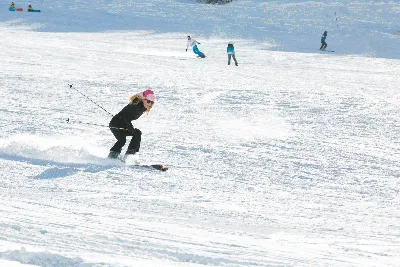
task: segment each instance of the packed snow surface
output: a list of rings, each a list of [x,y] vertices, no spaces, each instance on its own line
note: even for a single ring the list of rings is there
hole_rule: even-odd
[[[185,267],[212,266],[249,267],[269,266],[397,266],[400,261],[400,126],[399,3],[395,1],[237,1],[227,5],[206,5],[187,0],[108,1],[35,1],[30,2],[40,13],[8,12],[8,1],[0,5],[0,266],[20,267],[45,266],[102,266]],[[157,94],[157,101],[150,113],[133,122],[143,133],[140,152],[125,164],[106,158],[115,138],[107,127],[111,116],[127,105],[129,96],[150,87]],[[187,35],[191,35],[201,43],[198,48],[207,55],[205,59],[196,58],[192,51],[185,52]],[[226,46],[229,41],[234,41],[239,66],[227,64]],[[163,163],[170,167],[167,173],[136,166],[137,161],[143,163]],[[328,30],[328,52],[318,52],[321,33]],[[26,4],[15,2],[17,7]]]

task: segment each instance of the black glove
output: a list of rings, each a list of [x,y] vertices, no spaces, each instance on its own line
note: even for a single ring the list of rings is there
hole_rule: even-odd
[[[135,130],[132,125],[128,125],[127,131],[132,134],[134,134]]]
[[[134,127],[132,131],[130,131],[130,134],[132,134],[132,136],[136,137],[140,137],[142,133],[139,129],[135,128]]]
[[[189,49],[186,49],[186,53],[187,51]]]

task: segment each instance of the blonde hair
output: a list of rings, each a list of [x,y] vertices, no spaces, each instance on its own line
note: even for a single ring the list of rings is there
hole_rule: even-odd
[[[143,97],[138,94],[134,95],[129,97],[129,104],[133,104],[137,105],[139,102],[139,101],[143,100]]]
[[[130,96],[129,99],[129,104],[137,105],[142,101],[145,99],[141,94],[135,94],[137,95]],[[146,113],[147,115],[149,114],[151,107],[150,109],[146,109]]]

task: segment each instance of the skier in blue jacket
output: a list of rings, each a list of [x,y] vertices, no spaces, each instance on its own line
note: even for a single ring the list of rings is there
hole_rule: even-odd
[[[235,56],[235,52],[233,44],[233,42],[229,42],[228,45],[227,49],[228,59],[228,65],[230,65],[231,57],[235,61],[235,65],[238,66],[238,63]]]
[[[327,31],[325,31],[322,36],[321,39],[321,46],[319,50],[325,50],[327,46],[326,40],[327,36]]]

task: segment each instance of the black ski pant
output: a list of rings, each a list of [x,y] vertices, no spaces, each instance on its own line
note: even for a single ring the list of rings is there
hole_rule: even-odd
[[[326,49],[327,45],[327,43],[326,42],[322,42],[320,49],[321,50],[322,49]]]
[[[235,55],[236,54],[228,54],[228,65],[230,65],[231,57],[232,57],[235,63],[235,65],[238,65]]]
[[[117,141],[114,145],[110,150],[116,152],[121,153],[122,147],[125,145],[127,136],[132,136],[132,138],[128,146],[127,153],[130,154],[134,154],[139,151],[140,147],[141,139],[141,132],[139,129],[135,129],[131,132],[127,130],[123,130],[112,128],[111,127],[111,131],[117,140]]]

